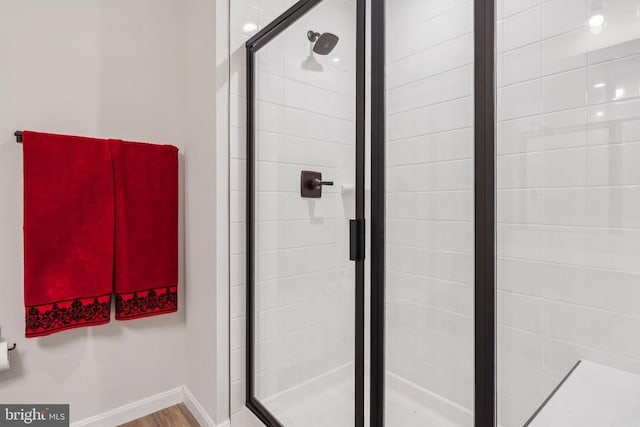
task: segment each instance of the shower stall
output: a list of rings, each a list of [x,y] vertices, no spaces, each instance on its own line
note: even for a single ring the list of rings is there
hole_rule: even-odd
[[[246,219],[242,233],[246,246],[246,406],[267,426],[508,427],[640,425],[640,72],[640,1],[636,0],[263,0],[249,4],[259,14],[275,8],[281,11],[245,40],[246,68]]]

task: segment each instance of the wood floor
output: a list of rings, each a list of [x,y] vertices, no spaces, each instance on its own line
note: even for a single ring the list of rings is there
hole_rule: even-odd
[[[119,426],[120,427],[201,427],[196,420],[186,407],[182,404],[179,404],[160,411]]]

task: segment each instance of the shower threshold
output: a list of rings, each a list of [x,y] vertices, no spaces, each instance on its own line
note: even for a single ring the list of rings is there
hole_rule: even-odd
[[[307,427],[346,426],[353,425],[354,414],[353,399],[354,390],[353,371],[353,363],[349,363],[320,376],[310,379],[304,383],[277,394],[261,398],[265,405],[278,419],[284,426],[303,426]],[[460,427],[470,425],[472,418],[471,412],[394,374],[387,374],[386,417],[396,425],[407,427]],[[366,421],[368,425],[368,400],[365,404]]]

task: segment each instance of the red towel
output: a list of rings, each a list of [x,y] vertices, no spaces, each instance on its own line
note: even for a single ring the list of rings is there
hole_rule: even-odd
[[[23,136],[24,162],[24,285],[26,316],[26,337],[46,335],[66,329],[109,322],[112,287],[114,236],[114,193],[112,165],[109,147],[107,140],[48,134],[24,131]]]
[[[178,152],[176,146],[158,145],[111,140],[110,145],[113,159],[116,200],[115,207],[115,271],[116,319],[125,320],[177,311],[178,255]]]

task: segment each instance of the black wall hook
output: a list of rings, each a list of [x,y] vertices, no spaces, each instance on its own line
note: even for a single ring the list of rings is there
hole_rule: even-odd
[[[18,143],[22,143],[23,133],[22,131],[16,131],[15,130],[14,135],[16,138],[16,142]]]
[[[12,347],[9,348],[8,351],[12,351],[16,349],[17,345],[15,342],[12,346]]]

